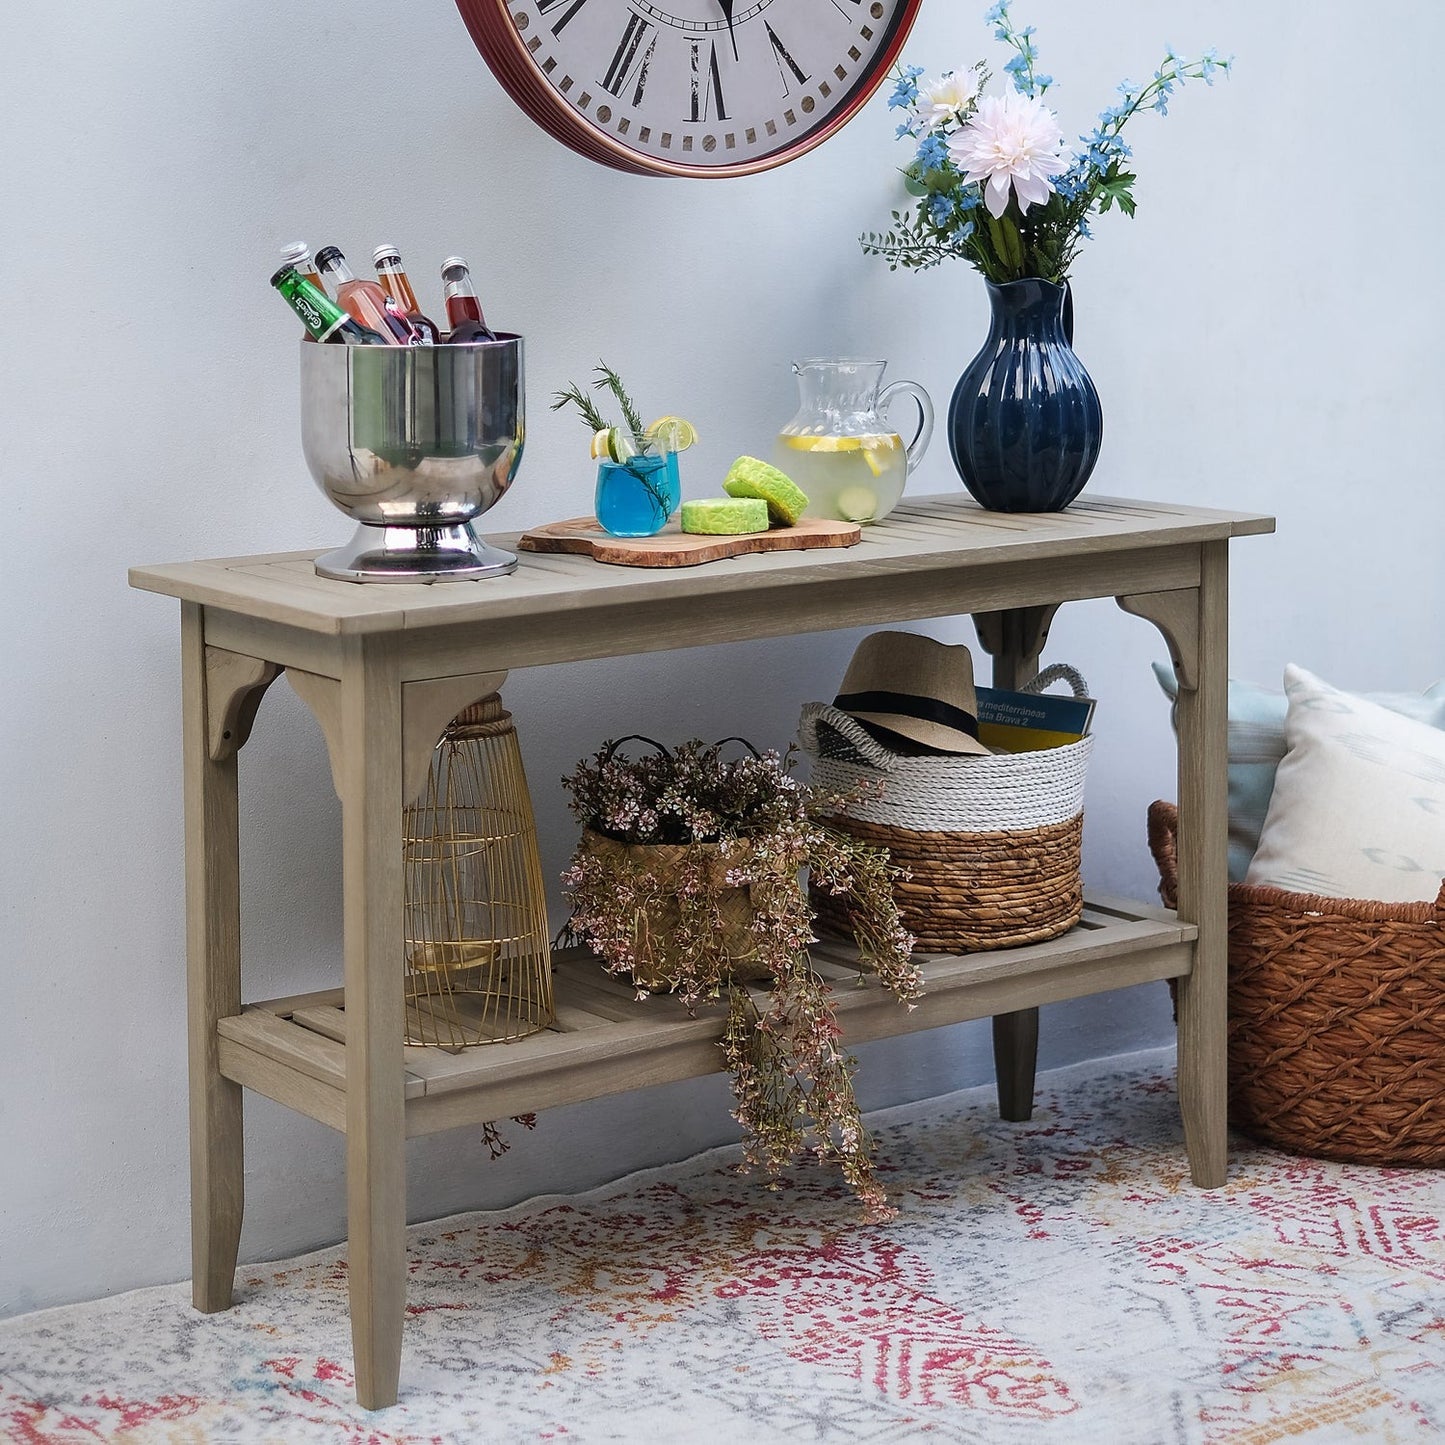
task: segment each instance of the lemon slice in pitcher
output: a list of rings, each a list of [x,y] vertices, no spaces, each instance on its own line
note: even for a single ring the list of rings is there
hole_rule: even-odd
[[[858,450],[864,445],[864,438],[857,436],[825,435],[799,435],[785,434],[779,439],[790,448],[806,452],[824,452],[828,453]]]
[[[881,434],[861,438],[865,460],[874,477],[881,477],[886,466],[890,464],[892,459],[890,454],[902,446],[901,438],[895,434]]]

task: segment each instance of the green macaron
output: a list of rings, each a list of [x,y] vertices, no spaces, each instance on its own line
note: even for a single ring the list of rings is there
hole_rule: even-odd
[[[732,497],[760,499],[766,503],[771,524],[781,526],[792,526],[799,520],[808,504],[808,497],[789,477],[777,468],[754,457],[740,456],[732,465],[723,483],[724,489]]]
[[[735,535],[768,531],[769,521],[768,507],[762,499],[717,498],[683,501],[680,511],[680,522],[683,533],[715,535]]]

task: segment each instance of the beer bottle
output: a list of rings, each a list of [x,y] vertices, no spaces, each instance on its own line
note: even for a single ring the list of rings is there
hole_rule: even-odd
[[[423,344],[435,344],[442,340],[440,329],[422,313],[397,248],[391,245],[376,247],[373,258],[379,284],[423,338]]]
[[[299,241],[284,246],[281,251],[282,264],[291,264],[305,280],[324,294],[329,294],[314,264],[309,246],[304,242]]]
[[[441,267],[449,332],[446,341],[450,343],[497,340],[496,335],[486,324],[481,305],[466,262],[460,256],[446,258]]]
[[[401,311],[376,282],[359,279],[352,274],[340,249],[334,246],[327,246],[318,251],[315,258],[318,269],[334,285],[337,303],[362,325],[379,333],[392,345],[421,345],[420,335]]]
[[[302,320],[310,339],[320,342],[351,344],[387,344],[386,338],[369,328],[363,327],[329,297],[300,274],[294,265],[286,263],[272,276],[271,283]]]

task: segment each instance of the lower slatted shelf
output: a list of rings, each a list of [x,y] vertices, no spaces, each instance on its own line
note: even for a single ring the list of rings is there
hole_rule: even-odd
[[[613,978],[583,949],[555,955],[556,1024],[517,1042],[481,1045],[456,1051],[411,1046],[402,1050],[408,1134],[419,1134],[519,1114],[654,1084],[709,1074],[722,1068],[723,1010],[703,1005],[693,1017],[676,999],[658,995],[639,1001],[630,985]],[[834,987],[838,1012],[849,1045],[1189,973],[1196,930],[1167,911],[1139,904],[1090,897],[1080,924],[1058,940],[1008,950],[962,955],[917,955],[925,981],[924,995],[912,1011],[897,1004],[870,974],[860,974],[851,944],[826,940],[812,949],[815,967]],[[225,1076],[339,1129],[345,1129],[346,1023],[344,993],[338,989],[253,1004],[218,1025],[221,1071]]]

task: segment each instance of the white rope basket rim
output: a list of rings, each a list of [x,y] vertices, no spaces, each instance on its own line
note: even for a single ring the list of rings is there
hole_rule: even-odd
[[[994,832],[1031,829],[1069,821],[1081,814],[1092,735],[1058,747],[1020,753],[909,756],[896,753],[877,741],[857,720],[828,703],[813,702],[803,705],[798,732],[802,747],[812,760],[812,784],[821,790],[844,793],[866,789],[865,795],[848,801],[843,813],[858,820],[914,831]],[[1068,680],[1077,696],[1087,696],[1087,686],[1077,670],[1062,662],[1045,669],[1022,690],[1038,692],[1057,680]]]

